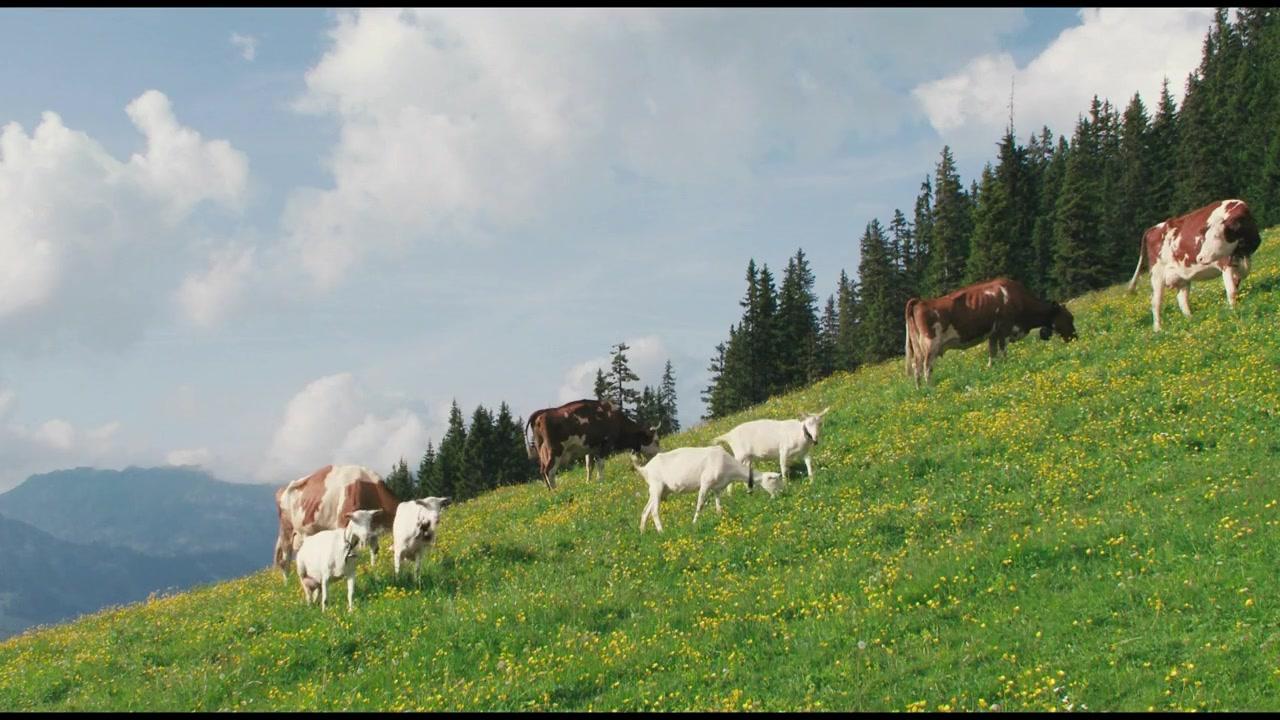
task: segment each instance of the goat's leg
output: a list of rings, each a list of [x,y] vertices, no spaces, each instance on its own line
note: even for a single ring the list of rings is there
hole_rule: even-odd
[[[808,479],[812,481],[814,473],[811,457],[811,453],[807,453],[804,457],[804,461],[807,469],[808,475]]]
[[[788,478],[788,461],[789,449],[785,447],[780,449],[779,458],[781,473],[784,483]]]
[[[353,608],[354,572],[351,576],[347,578],[347,601],[348,611],[351,612]]]
[[[704,482],[700,487],[695,508],[695,512],[693,518],[693,523],[696,524],[699,512],[704,503],[708,487]]]
[[[327,610],[327,586],[328,578],[323,578],[320,584],[322,612],[323,611]]]

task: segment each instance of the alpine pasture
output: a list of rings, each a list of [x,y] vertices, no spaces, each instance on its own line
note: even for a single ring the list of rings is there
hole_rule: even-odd
[[[1280,231],[1267,231],[1233,313],[1218,281],[1196,284],[1190,320],[1168,299],[1163,332],[1153,334],[1145,276],[1134,295],[1117,286],[1069,301],[1080,337],[1070,345],[1028,337],[1010,345],[1007,358],[988,370],[985,345],[948,353],[936,366],[931,387],[915,390],[900,358],[831,378],[748,411],[662,440],[663,449],[705,444],[747,418],[790,418],[829,406],[811,482],[798,464],[782,495],[735,492],[691,524],[695,495],[676,495],[663,502],[664,533],[638,531],[647,488],[624,454],[608,460],[603,482],[585,480],[581,468],[562,476],[554,493],[539,482],[495,491],[444,510],[436,546],[425,555],[420,580],[392,578],[390,552],[381,552],[373,571],[361,553],[355,612],[306,606],[295,575],[284,585],[263,546],[263,571],[242,579],[102,612],[62,626],[34,630],[0,643],[0,707],[12,710],[548,710],[1166,710],[1280,710]]]

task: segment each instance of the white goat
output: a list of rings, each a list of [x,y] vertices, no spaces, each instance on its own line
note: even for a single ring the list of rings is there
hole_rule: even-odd
[[[646,465],[641,465],[633,452],[632,464],[649,486],[649,499],[642,513],[639,530],[644,531],[646,520],[651,516],[658,532],[663,530],[658,507],[664,495],[698,490],[698,496],[693,519],[694,524],[708,494],[712,492],[717,512],[722,512],[719,497],[720,492],[731,483],[737,481],[747,482],[749,490],[755,481],[749,468],[736,460],[720,446],[679,448],[655,455]],[[780,474],[771,472],[760,473],[761,485],[772,494]]]
[[[312,604],[318,591],[323,611],[327,606],[327,582],[333,578],[345,578],[347,582],[347,599],[348,611],[352,611],[352,604],[357,551],[360,545],[368,542],[373,532],[371,517],[382,510],[358,510],[350,512],[350,519],[346,527],[321,531],[306,537],[296,555],[295,565],[308,605]]]
[[[761,419],[740,424],[727,433],[715,438],[713,442],[726,443],[737,461],[746,463],[750,469],[755,459],[778,459],[784,484],[787,478],[789,458],[802,454],[809,478],[813,478],[813,466],[811,460],[811,450],[819,441],[823,416],[829,412],[829,407],[816,414],[807,414],[798,419],[784,420]]]
[[[414,571],[415,577],[419,573],[421,553],[433,543],[440,520],[440,510],[451,503],[449,497],[428,497],[400,503],[393,523],[393,553],[395,576],[399,576],[401,561],[413,560],[415,565]]]

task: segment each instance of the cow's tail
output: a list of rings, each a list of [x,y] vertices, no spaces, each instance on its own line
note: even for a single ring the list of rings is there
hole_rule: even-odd
[[[529,460],[537,460],[539,456],[536,441],[536,434],[531,433],[531,427],[533,422],[540,413],[536,411],[530,415],[530,417],[526,424],[525,428],[526,448]]]
[[[1133,276],[1127,286],[1127,291],[1130,293],[1134,292],[1138,278],[1142,270],[1144,260],[1146,257],[1146,236],[1144,233],[1140,246],[1140,251],[1137,266]]]
[[[910,375],[912,373],[915,350],[915,344],[913,341],[913,312],[919,298],[911,298],[906,302],[905,311],[905,346],[904,350],[906,374]]]

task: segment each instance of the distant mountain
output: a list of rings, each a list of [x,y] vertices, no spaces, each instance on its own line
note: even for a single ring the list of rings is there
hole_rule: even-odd
[[[195,585],[238,576],[247,572],[243,558],[228,552],[196,553],[173,557],[149,556],[130,549],[99,544],[75,544],[56,538],[29,524],[0,517],[0,640],[33,625],[56,623],[112,605],[144,600],[151,592],[185,589]]]
[[[243,573],[269,565],[278,525],[274,497],[275,485],[224,483],[195,468],[128,468],[118,471],[82,467],[36,475],[0,496],[0,516],[27,523],[59,539],[78,544],[102,544],[121,547],[154,556],[173,556],[197,553],[228,553],[242,558]]]

